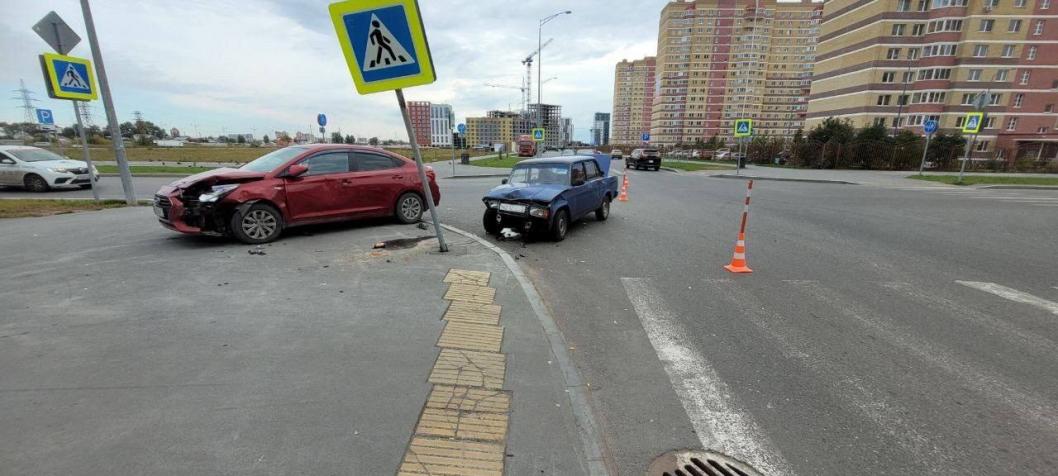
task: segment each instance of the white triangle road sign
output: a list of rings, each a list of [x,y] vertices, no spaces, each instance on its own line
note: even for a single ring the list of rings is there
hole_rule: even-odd
[[[90,88],[86,79],[82,77],[73,64],[68,63],[67,67],[60,80],[60,86],[64,88],[87,90],[91,89]]]
[[[364,72],[373,71],[393,67],[414,64],[416,60],[380,20],[377,16],[373,14],[366,44],[366,51],[362,68]]]
[[[965,128],[969,130],[976,129],[977,129],[978,120],[977,116],[971,116],[968,120]]]

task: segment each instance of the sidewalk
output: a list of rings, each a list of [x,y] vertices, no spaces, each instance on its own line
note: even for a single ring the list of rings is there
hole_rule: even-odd
[[[542,325],[521,286],[497,254],[473,240],[448,232],[451,253],[439,254],[425,230],[383,223],[302,228],[250,255],[257,248],[220,240],[180,236],[154,225],[150,209],[134,208],[32,219],[4,220],[1,290],[7,311],[0,318],[0,359],[4,376],[0,391],[0,460],[12,474],[296,474],[420,474],[438,467],[479,469],[481,474],[586,474],[587,464],[565,381]],[[383,250],[371,249],[376,242],[407,238]]]
[[[808,169],[749,165],[739,173],[748,178],[802,181],[819,181],[863,185],[888,188],[911,187],[926,187],[949,188],[954,186],[940,183],[910,179],[906,178],[917,173],[917,171],[886,171],[852,170]],[[733,167],[731,171],[715,170],[701,171],[692,173],[714,176],[732,177],[736,175]],[[1009,176],[1055,176],[1044,174],[1011,174],[977,173],[967,172],[966,175]],[[952,175],[958,172],[925,172],[925,175]],[[981,185],[977,187],[986,187]]]

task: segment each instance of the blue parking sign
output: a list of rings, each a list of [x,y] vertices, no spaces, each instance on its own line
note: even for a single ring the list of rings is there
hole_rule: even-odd
[[[641,140],[644,142],[650,142],[651,137],[650,134],[651,133],[643,133],[641,136]]]
[[[36,113],[39,124],[46,125],[54,125],[54,118],[51,110],[43,109],[36,109]]]
[[[325,114],[321,113],[317,115],[317,122],[320,127],[325,127],[327,124],[327,118]]]

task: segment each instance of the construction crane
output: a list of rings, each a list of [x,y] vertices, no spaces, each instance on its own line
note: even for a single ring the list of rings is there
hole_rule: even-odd
[[[524,102],[528,97],[527,92],[529,88],[525,84],[525,80],[523,80],[523,86],[515,86],[500,84],[488,83],[484,83],[485,86],[495,88],[519,90],[522,95],[523,104],[522,109],[524,111],[528,111],[528,103]],[[543,85],[553,80],[558,79],[558,77],[552,77],[542,81]]]
[[[534,57],[538,55],[542,49],[548,46],[554,39],[550,38],[541,45],[539,49],[533,52],[522,61],[522,64],[526,66],[527,70],[526,78],[525,97],[526,110],[528,110],[528,106],[532,100],[531,90],[532,76],[532,66]]]

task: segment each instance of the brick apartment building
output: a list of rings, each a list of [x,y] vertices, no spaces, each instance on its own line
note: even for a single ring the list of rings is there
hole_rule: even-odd
[[[640,144],[643,133],[649,133],[651,128],[651,113],[653,106],[655,83],[655,57],[647,57],[639,60],[629,61],[625,60],[618,63],[615,68],[615,76],[612,121],[611,143],[618,145],[633,145]]]
[[[430,145],[431,141],[431,103],[424,101],[409,101],[407,104],[411,121],[416,137],[416,141],[419,146],[425,147]]]
[[[966,113],[971,112],[977,94],[988,91],[987,121],[976,145],[973,157],[1006,159],[1058,157],[1058,59],[1058,8],[1049,0],[834,0],[826,2],[810,99],[806,129],[829,117],[848,119],[856,128],[877,123],[892,128],[907,128],[921,133],[921,124],[930,119],[937,120],[942,131],[960,131]]]
[[[656,67],[657,84],[651,116],[652,144],[672,145],[710,139],[714,134],[731,141],[734,120],[742,117],[754,118],[755,135],[791,136],[803,123],[806,113],[823,5],[806,0],[799,2],[777,2],[773,0],[760,0],[758,9],[753,0],[691,0],[669,2],[661,12]]]

